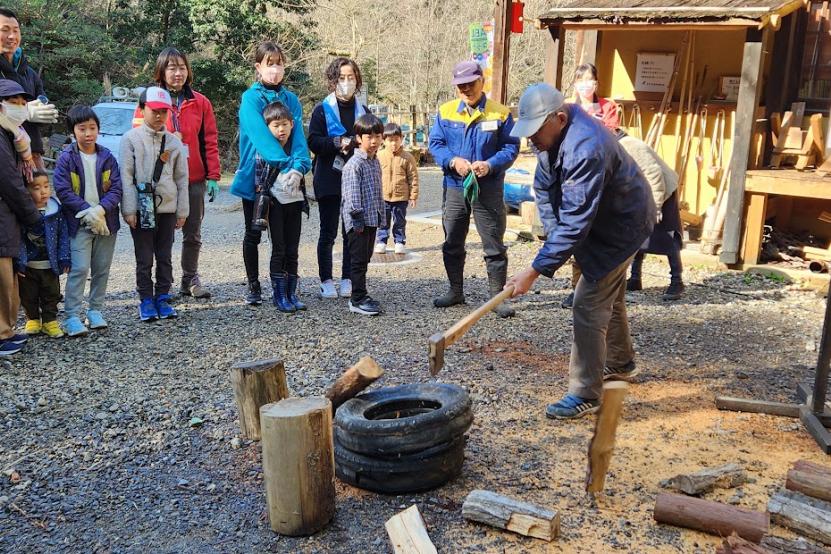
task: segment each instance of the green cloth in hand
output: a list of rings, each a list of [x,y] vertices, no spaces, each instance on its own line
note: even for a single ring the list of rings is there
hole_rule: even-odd
[[[464,180],[463,185],[464,197],[470,204],[478,200],[479,192],[479,185],[474,172],[471,170]]]

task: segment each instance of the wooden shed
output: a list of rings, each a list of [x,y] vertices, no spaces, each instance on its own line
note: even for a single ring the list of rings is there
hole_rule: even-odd
[[[694,0],[690,1],[644,0],[628,3],[611,0],[569,0],[538,15],[537,26],[548,30],[552,39],[546,53],[545,80],[563,90],[572,83],[562,83],[565,33],[576,31],[580,61],[594,62],[599,72],[598,95],[613,99],[620,105],[622,126],[631,134],[650,141],[662,157],[682,175],[682,214],[693,230],[702,233],[703,240],[719,245],[719,260],[731,266],[758,263],[763,223],[770,219],[782,228],[803,228],[827,240],[831,239],[831,224],[817,217],[825,211],[831,217],[831,180],[821,179],[811,166],[822,164],[826,146],[817,144],[813,163],[803,169],[769,169],[773,148],[783,148],[773,140],[788,134],[787,121],[780,130],[776,124],[795,101],[805,108],[805,115],[822,114],[821,131],[826,134],[831,97],[831,39],[828,3],[805,0]],[[812,136],[806,116],[802,134],[793,141]],[[718,241],[712,228],[723,220],[723,233]]]

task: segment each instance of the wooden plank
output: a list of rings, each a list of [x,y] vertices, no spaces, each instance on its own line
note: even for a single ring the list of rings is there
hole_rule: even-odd
[[[588,63],[596,64],[597,52],[599,44],[599,30],[587,30],[583,32],[582,50],[579,53],[579,64]]]
[[[412,505],[405,510],[395,515],[385,522],[385,527],[392,543],[395,554],[437,554],[437,551],[428,534],[422,517],[416,505]]]
[[[494,45],[492,67],[491,97],[499,103],[505,104],[507,100],[508,71],[510,58],[510,46],[511,0],[497,0],[494,13]]]
[[[560,520],[559,514],[555,511],[484,490],[474,490],[465,499],[462,509],[462,514],[465,519],[481,523],[523,535],[551,541],[558,535]]]
[[[745,174],[747,170],[750,153],[753,127],[760,94],[761,73],[764,59],[762,41],[747,41],[744,47],[741,81],[737,106],[732,154],[730,164],[730,177],[727,193],[727,208],[720,260],[727,265],[736,264],[739,260],[744,199]]]
[[[565,30],[561,27],[550,27],[549,32],[552,40],[546,42],[546,50],[544,70],[544,82],[549,84],[559,90],[562,90],[562,80],[564,59],[565,37]]]
[[[657,496],[653,517],[658,522],[696,530],[719,536],[728,536],[734,532],[743,538],[757,543],[769,530],[770,523],[769,516],[766,512],[758,512],[688,496],[665,493],[661,493]]]
[[[616,431],[622,412],[624,399],[628,389],[628,384],[624,381],[610,381],[603,384],[600,411],[597,417],[594,433],[589,445],[589,460],[586,481],[586,491],[595,493],[603,491],[606,476],[614,449]]]
[[[763,240],[764,224],[766,218],[767,194],[748,193],[749,201],[745,209],[744,226],[744,231],[742,245],[741,259],[744,264],[754,265],[758,263]]]
[[[774,522],[820,542],[831,545],[831,504],[810,497],[800,493],[786,490],[781,490],[774,495],[768,503],[768,508]]]
[[[799,417],[800,406],[796,404],[743,399],[732,397],[718,396],[715,401],[716,407],[720,410],[734,411],[750,413],[758,413],[796,418]]]
[[[747,178],[744,189],[748,192],[784,195],[805,198],[831,200],[831,188],[829,181],[825,180],[815,173],[800,172],[792,170],[756,170],[747,172]]]

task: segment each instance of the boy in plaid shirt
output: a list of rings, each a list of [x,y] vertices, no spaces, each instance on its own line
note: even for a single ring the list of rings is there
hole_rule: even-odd
[[[349,303],[350,311],[365,315],[378,315],[381,311],[380,304],[368,295],[366,281],[367,266],[372,256],[377,228],[386,224],[385,206],[382,196],[382,186],[381,167],[376,155],[383,141],[383,124],[375,115],[365,114],[356,121],[354,127],[354,136],[358,146],[353,155],[342,169],[342,194],[341,213],[347,235],[347,240],[351,258],[352,293]]]

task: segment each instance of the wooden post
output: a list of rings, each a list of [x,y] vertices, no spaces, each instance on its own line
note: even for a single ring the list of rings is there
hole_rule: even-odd
[[[749,39],[745,44],[744,49],[741,80],[737,104],[736,119],[730,163],[730,177],[727,193],[727,207],[720,261],[726,264],[733,265],[738,263],[742,227],[745,187],[745,177],[749,161],[755,116],[759,100],[761,85],[761,76],[764,59],[763,42],[767,42],[770,31],[765,28],[764,35],[767,40]]]
[[[334,464],[331,402],[323,397],[307,397],[303,398],[289,398],[262,407],[260,412],[262,425],[262,461],[269,516],[272,529],[278,533],[291,536],[312,534],[323,528],[333,517],[335,510]]]
[[[491,98],[504,105],[507,101],[507,89],[510,54],[510,40],[511,6],[512,0],[497,0],[494,15],[494,46],[492,70]]]
[[[734,532],[743,538],[757,543],[768,532],[770,524],[769,514],[765,512],[757,512],[719,503],[687,496],[674,494],[660,493],[657,498],[653,515],[656,522],[688,528],[719,536],[728,536]]]
[[[564,57],[565,37],[565,29],[562,26],[558,27],[549,27],[548,30],[552,39],[551,41],[547,41],[546,54],[544,70],[544,82],[562,91],[562,81]]]
[[[232,365],[230,376],[239,413],[241,435],[250,440],[260,440],[260,408],[264,405],[278,401],[289,396],[283,362],[276,358],[243,362]]]
[[[579,64],[588,63],[596,65],[597,52],[599,43],[599,31],[595,30],[589,30],[585,31],[581,31],[582,35],[582,47],[578,52]]]
[[[364,356],[353,366],[348,369],[330,386],[325,395],[332,403],[333,410],[335,410],[347,400],[353,397],[383,375],[385,371],[369,356]]]
[[[594,434],[589,444],[589,461],[586,480],[586,491],[591,492],[602,492],[606,476],[614,448],[616,430],[622,413],[623,401],[627,393],[628,385],[625,381],[610,381],[603,385],[600,411],[597,418]]]
[[[438,554],[428,534],[422,517],[416,505],[412,505],[405,510],[395,515],[385,522],[385,527],[393,546],[394,554]]]
[[[558,535],[560,520],[559,514],[555,511],[500,495],[489,491],[479,490],[474,490],[467,496],[462,508],[463,518],[482,523],[523,535],[551,541]]]

